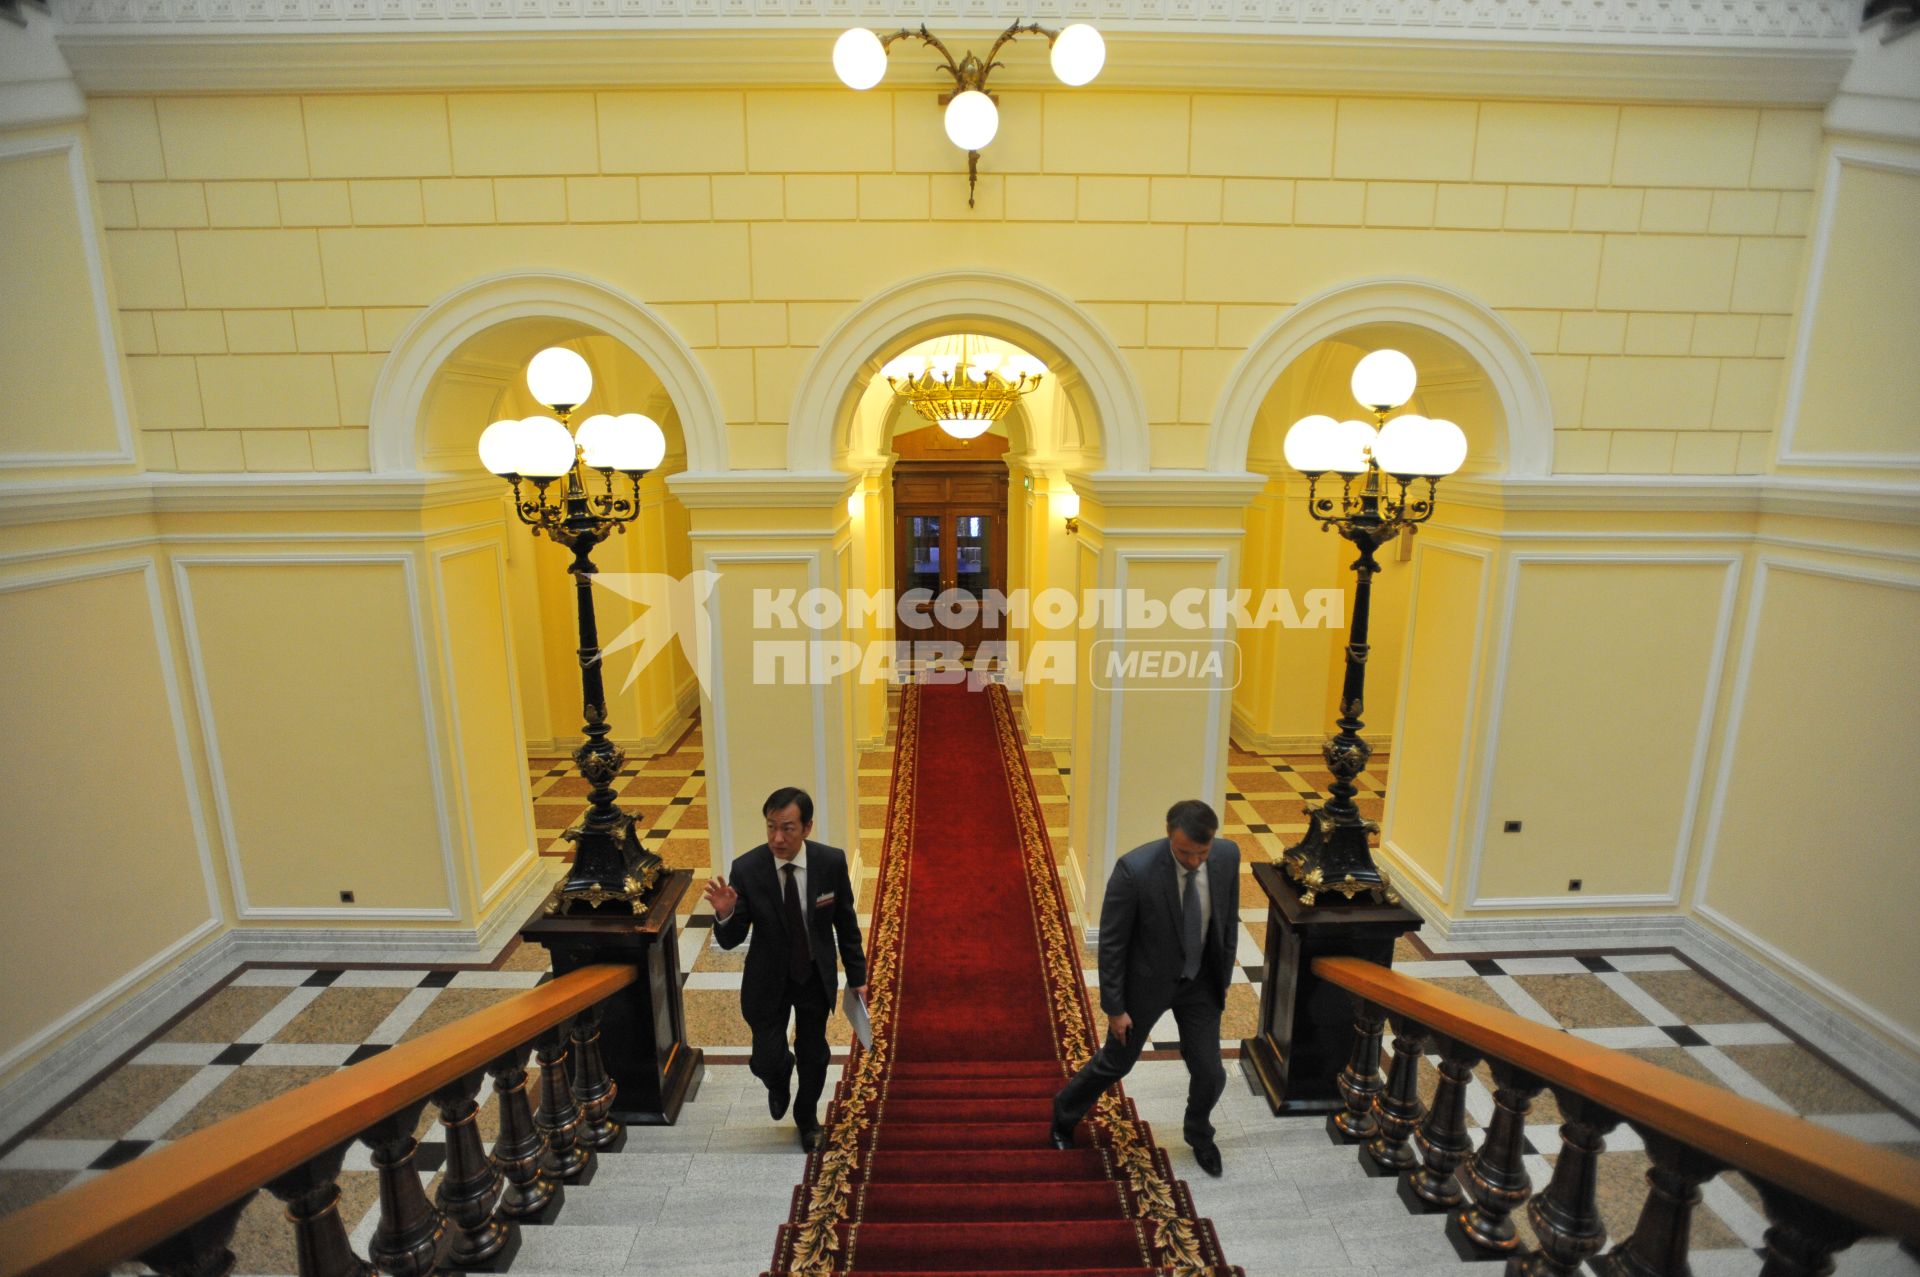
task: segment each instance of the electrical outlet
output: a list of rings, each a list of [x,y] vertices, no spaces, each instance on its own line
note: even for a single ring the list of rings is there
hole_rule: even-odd
[[[1578,878],[1569,880],[1567,888],[1569,892],[1580,892],[1583,888],[1583,880]]]
[[[344,904],[351,904],[355,902],[355,893],[350,890],[341,890],[339,893],[340,902]]]
[[[1522,831],[1522,822],[1518,820],[1508,820],[1503,822],[1503,832],[1508,833],[1517,833]]]

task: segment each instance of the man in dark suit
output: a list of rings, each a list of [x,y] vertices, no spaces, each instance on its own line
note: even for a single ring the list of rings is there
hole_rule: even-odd
[[[852,990],[865,999],[866,963],[844,851],[806,839],[813,825],[813,801],[805,791],[792,787],[776,790],[764,804],[767,841],[735,859],[728,883],[714,877],[703,890],[716,915],[715,938],[722,949],[734,949],[753,932],[741,983],[741,1009],[752,1032],[751,1070],[768,1088],[770,1115],[777,1120],[787,1112],[790,1097],[801,1146],[811,1153],[821,1142],[816,1108],[831,1055],[825,1032],[837,987],[836,944]],[[795,1025],[793,1051],[788,1050],[787,1029],[790,1015]],[[789,1091],[797,1055],[798,1090]]]
[[[1219,818],[1200,800],[1183,800],[1167,812],[1167,837],[1142,845],[1117,860],[1103,900],[1099,939],[1099,995],[1110,1029],[1103,1045],[1054,1098],[1051,1137],[1055,1148],[1072,1148],[1074,1129],[1104,1091],[1130,1071],[1146,1043],[1144,1038],[1162,1014],[1172,1010],[1190,1080],[1183,1132],[1202,1170],[1217,1177],[1223,1170],[1209,1115],[1226,1085],[1220,1049],[1220,1024],[1238,942],[1240,852],[1231,840],[1215,838]]]

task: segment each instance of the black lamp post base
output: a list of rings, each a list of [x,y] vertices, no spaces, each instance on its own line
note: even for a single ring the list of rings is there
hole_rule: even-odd
[[[650,901],[662,879],[666,867],[659,857],[643,848],[632,816],[620,812],[611,827],[594,828],[590,818],[564,832],[563,836],[575,845],[575,856],[569,875],[550,892],[541,909],[544,916],[623,912],[641,916],[648,911]]]
[[[1288,878],[1300,889],[1300,904],[1311,907],[1321,894],[1339,894],[1349,904],[1364,892],[1375,905],[1400,905],[1400,898],[1382,869],[1373,861],[1368,838],[1379,829],[1376,823],[1352,815],[1345,819],[1328,815],[1326,806],[1309,810],[1310,828],[1304,840],[1284,852],[1282,863]]]

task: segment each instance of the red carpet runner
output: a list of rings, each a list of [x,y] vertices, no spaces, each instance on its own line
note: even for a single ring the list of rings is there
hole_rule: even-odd
[[[853,1273],[876,1277],[988,1272],[1003,1277],[1134,1277],[1147,1272],[1195,1277],[1228,1273],[1210,1222],[1196,1217],[1188,1192],[1123,1095],[1110,1092],[1078,1131],[1079,1147],[1063,1153],[1048,1144],[1051,1096],[1094,1048],[1091,1016],[1061,891],[1004,687],[908,686],[903,691],[886,835],[868,949],[874,1046],[851,1060],[826,1118],[826,1144],[812,1157],[776,1246],[772,1274]]]

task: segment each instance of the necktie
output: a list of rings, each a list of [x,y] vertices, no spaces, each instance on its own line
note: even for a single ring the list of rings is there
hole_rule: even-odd
[[[781,866],[785,878],[784,895],[784,910],[789,942],[789,978],[796,982],[803,982],[808,978],[812,964],[805,923],[796,881],[795,866],[790,863]]]
[[[1203,945],[1201,899],[1196,886],[1197,870],[1187,869],[1182,894],[1183,943],[1185,955],[1180,978],[1190,980],[1199,974]]]

